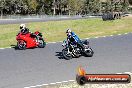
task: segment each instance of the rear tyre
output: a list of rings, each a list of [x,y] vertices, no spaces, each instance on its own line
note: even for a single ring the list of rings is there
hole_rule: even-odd
[[[68,54],[68,50],[67,49],[63,49],[62,52],[63,57],[67,60],[68,60],[72,59],[72,55],[70,54]]]
[[[44,48],[46,45],[46,44],[42,38],[40,41],[39,39],[39,43],[38,47],[40,48]]]
[[[92,57],[94,53],[92,49],[90,48],[88,48],[88,49],[84,51],[85,56],[88,57]]]

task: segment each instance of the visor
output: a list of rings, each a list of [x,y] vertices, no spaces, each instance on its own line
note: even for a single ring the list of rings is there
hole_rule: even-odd
[[[20,27],[21,30],[23,27]]]

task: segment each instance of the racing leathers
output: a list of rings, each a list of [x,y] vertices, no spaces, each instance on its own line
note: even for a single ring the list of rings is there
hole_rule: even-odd
[[[37,35],[33,34],[35,33],[30,32],[28,28],[23,28],[23,30],[22,28],[18,34],[21,33],[24,35],[28,33],[29,33],[31,38],[36,38],[36,42],[38,42],[38,38]]]
[[[77,43],[77,46],[82,47],[80,48],[84,49],[83,43],[82,42],[77,35],[73,32],[67,34],[68,45],[73,44],[71,45],[76,45]]]

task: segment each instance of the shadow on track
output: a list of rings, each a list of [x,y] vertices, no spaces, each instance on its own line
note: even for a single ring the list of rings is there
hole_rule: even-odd
[[[60,59],[65,59],[62,54],[62,52],[56,52],[56,56]]]
[[[13,48],[16,50],[22,50],[18,48],[17,45],[10,45],[12,49]],[[27,48],[30,49],[35,49],[35,47],[31,48]]]
[[[15,50],[19,50],[20,49],[16,46],[18,45],[10,45],[12,49],[13,47]]]

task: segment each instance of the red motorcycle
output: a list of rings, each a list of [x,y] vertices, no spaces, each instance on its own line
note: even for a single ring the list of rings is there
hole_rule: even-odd
[[[17,44],[18,49],[23,50],[29,48],[36,48],[34,47],[44,48],[46,45],[46,43],[42,37],[42,33],[41,33],[38,31],[37,31],[32,34],[29,32],[25,34],[21,33],[20,33],[16,36]]]

